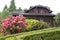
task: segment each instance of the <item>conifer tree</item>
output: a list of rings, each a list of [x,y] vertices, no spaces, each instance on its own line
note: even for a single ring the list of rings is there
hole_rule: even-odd
[[[8,8],[6,4],[3,10],[3,11]]]
[[[14,0],[12,0],[9,8],[9,11],[12,12],[16,10],[16,8]]]

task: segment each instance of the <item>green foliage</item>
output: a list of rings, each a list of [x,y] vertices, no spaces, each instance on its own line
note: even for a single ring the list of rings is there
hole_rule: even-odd
[[[0,37],[4,36],[4,34],[0,32]]]
[[[24,11],[25,12],[29,9],[26,8],[22,10]]]
[[[27,30],[32,30],[33,26],[33,24],[37,23],[35,22],[40,22],[38,20],[28,19],[26,19],[27,24],[28,22]]]
[[[49,24],[45,23],[47,22],[38,21],[40,22],[35,22],[37,23],[33,24],[33,30],[35,30],[47,28],[49,27]]]
[[[12,39],[15,40],[60,40],[60,27],[55,27],[57,28],[51,28],[40,30],[33,31],[29,32],[25,32],[18,34],[8,35],[4,37],[0,37],[0,40],[9,40],[7,39],[12,40]]]
[[[26,19],[27,24],[28,22],[27,30],[35,30],[47,28],[50,26],[45,22],[32,19]]]
[[[58,13],[55,17],[55,22],[60,25],[60,13]]]
[[[16,40],[16,38],[14,37],[10,37],[8,38],[4,39],[6,40]]]
[[[21,7],[18,7],[20,8],[15,11],[22,11]]]
[[[1,16],[2,12],[0,12],[0,19],[1,21]]]
[[[2,19],[7,17],[9,14],[9,9],[5,9],[1,14]]]
[[[9,11],[12,12],[16,10],[16,8],[14,0],[12,0],[10,6]]]
[[[3,11],[8,8],[6,4],[3,10]]]

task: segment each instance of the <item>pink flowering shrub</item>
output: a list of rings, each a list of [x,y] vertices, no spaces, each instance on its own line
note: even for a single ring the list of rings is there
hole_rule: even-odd
[[[25,17],[22,15],[20,15],[15,17],[13,16],[7,16],[9,17],[3,20],[2,21],[1,28],[2,26],[2,32],[5,34],[9,33],[14,34],[15,33],[19,33],[23,31],[26,31],[27,23],[25,21]]]

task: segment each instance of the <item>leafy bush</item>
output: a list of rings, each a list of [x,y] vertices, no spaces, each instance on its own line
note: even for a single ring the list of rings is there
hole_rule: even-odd
[[[1,19],[7,18],[8,16],[9,15],[10,15],[9,9],[4,9],[6,10],[2,11],[1,15]]]
[[[35,22],[37,23],[33,24],[33,30],[42,29],[50,27],[49,26],[46,22],[38,21],[40,22]]]
[[[40,22],[38,20],[28,19],[26,19],[27,24],[28,22],[27,30],[32,30],[33,26],[33,24],[37,23],[35,22]]]
[[[60,27],[55,27],[57,28],[51,28],[40,30],[33,31],[29,32],[26,32],[18,34],[10,35],[2,37],[0,37],[0,40],[13,40],[11,39],[16,40],[60,40]]]
[[[41,31],[42,30],[39,31],[31,32],[28,34],[27,32],[28,35],[24,37],[24,39],[22,40],[60,40],[60,28],[54,28],[56,29],[52,28],[54,29],[46,29],[45,31],[45,29]],[[30,33],[31,33],[31,34],[30,35]]]
[[[20,15],[15,17],[11,16],[7,16],[9,17],[1,21],[4,23],[1,24],[2,30],[2,31],[4,34],[9,33],[14,34],[15,33],[19,33],[26,30],[27,23],[25,21],[25,17],[22,15]]]
[[[54,17],[56,24],[58,24],[59,27],[60,25],[60,13],[59,13]]]
[[[26,19],[27,24],[28,22],[27,30],[35,30],[47,28],[50,26],[45,22],[32,19]]]
[[[24,15],[20,15],[15,17],[12,16],[8,16],[8,18],[2,20],[2,22],[1,26],[3,30],[2,31],[4,34],[11,33],[11,34],[18,33],[25,31],[25,32],[28,31],[36,30],[41,29],[48,28],[49,27],[47,23],[45,22],[40,21],[32,19],[26,19],[25,21],[25,17],[22,16]]]

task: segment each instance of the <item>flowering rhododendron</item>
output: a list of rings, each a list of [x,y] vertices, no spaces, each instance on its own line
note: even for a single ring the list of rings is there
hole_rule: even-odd
[[[18,25],[17,28],[18,32],[22,31],[21,30],[21,29]]]
[[[27,23],[25,21],[25,17],[22,15],[16,16],[16,17],[9,15],[8,18],[2,20],[3,24],[2,22],[1,26],[4,30],[1,31],[4,33],[6,32],[11,33],[12,32],[13,33],[18,33],[24,31],[25,31],[26,27],[27,27]],[[18,32],[16,32],[16,31],[17,31]]]

